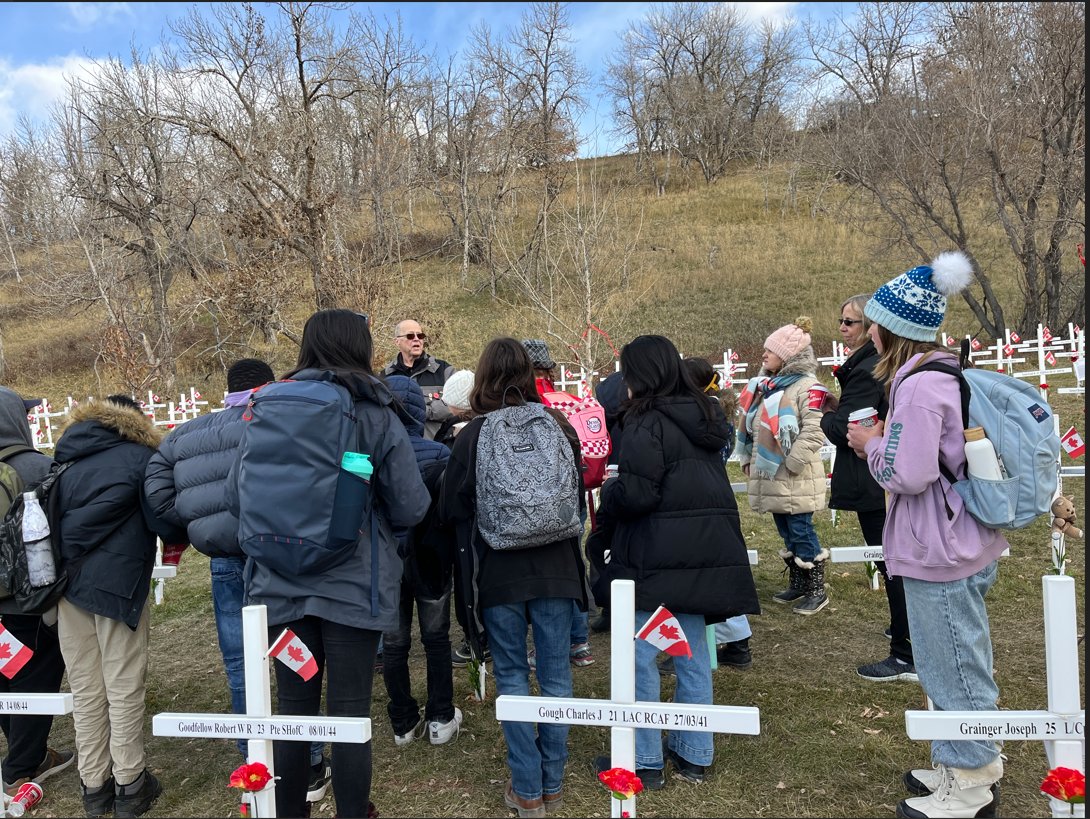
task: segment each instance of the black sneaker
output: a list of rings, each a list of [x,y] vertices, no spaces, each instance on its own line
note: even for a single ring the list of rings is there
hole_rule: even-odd
[[[648,769],[638,768],[635,772],[640,779],[645,789],[652,790],[659,790],[663,788],[665,784],[664,769]],[[600,756],[595,758],[593,764],[596,775],[612,768],[612,764],[610,758],[606,756]]]
[[[80,787],[85,814],[92,819],[100,819],[114,810],[115,798],[115,783],[112,775],[103,785],[96,789],[88,790],[81,780]]]
[[[673,750],[668,747],[664,741],[664,760],[668,759],[673,763],[676,769],[676,775],[685,780],[695,784],[699,784],[704,782],[706,776],[707,770],[706,766],[697,765],[686,760]]]
[[[451,655],[452,667],[459,668],[467,666],[471,657],[471,652],[467,640],[463,640],[458,646],[452,648]],[[486,663],[491,661],[492,657],[489,649],[485,647],[483,659]]]
[[[324,798],[331,780],[331,767],[327,759],[323,756],[321,760],[318,764],[311,767],[306,798],[307,802],[319,802]]]
[[[124,785],[115,785],[114,814],[118,819],[141,816],[149,810],[154,802],[162,794],[162,787],[159,781],[146,767],[134,782]]]

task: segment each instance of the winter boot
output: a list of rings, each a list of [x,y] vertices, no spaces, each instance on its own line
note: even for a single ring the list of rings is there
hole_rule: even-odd
[[[973,769],[954,768],[939,764],[937,771],[938,779],[931,794],[903,800],[897,806],[896,814],[903,819],[927,819],[938,817],[951,819],[996,816],[998,804],[998,789],[994,787],[1003,775],[1003,759],[997,756],[993,762],[985,766]]]
[[[803,586],[804,598],[793,607],[793,611],[797,614],[808,616],[814,614],[828,605],[828,598],[825,591],[824,577],[825,567],[830,555],[828,549],[822,549],[812,561],[804,561],[795,556],[794,560],[803,576]]]
[[[779,556],[785,561],[785,573],[789,573],[789,587],[773,595],[772,601],[787,604],[794,603],[805,596],[803,578],[802,573],[794,561],[794,554],[787,549],[780,549]]]

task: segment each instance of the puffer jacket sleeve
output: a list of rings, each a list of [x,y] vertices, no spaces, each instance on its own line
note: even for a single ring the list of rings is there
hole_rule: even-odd
[[[662,500],[662,486],[666,468],[661,429],[655,434],[650,414],[626,424],[623,434],[622,452],[618,477],[607,480],[602,487],[603,504],[610,515],[622,520],[646,515],[658,508]]]
[[[809,463],[819,458],[818,452],[825,442],[825,434],[822,429],[820,411],[808,408],[808,390],[817,380],[795,382],[798,389],[793,397],[800,427],[799,434],[790,450],[784,458],[784,467],[793,475],[801,474]]]
[[[184,528],[185,523],[176,511],[177,490],[174,474],[174,467],[176,462],[175,449],[175,440],[169,435],[148,462],[144,482],[144,491],[149,510],[155,517],[172,525]]]
[[[376,471],[373,481],[377,497],[392,527],[412,527],[421,521],[426,514],[430,503],[430,495],[420,473],[411,441],[405,429],[392,411],[385,412],[387,423],[381,441],[382,448],[377,454]]]

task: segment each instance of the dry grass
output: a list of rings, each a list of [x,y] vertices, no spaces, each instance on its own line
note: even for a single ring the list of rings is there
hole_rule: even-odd
[[[890,816],[901,793],[901,772],[928,764],[927,744],[906,739],[902,712],[922,706],[922,692],[914,683],[874,684],[855,676],[855,666],[884,657],[885,595],[870,590],[861,565],[830,572],[832,605],[815,617],[801,618],[771,603],[753,622],[754,665],[746,673],[725,669],[715,672],[715,702],[761,707],[761,737],[718,737],[712,778],[701,788],[672,780],[666,790],[640,798],[640,814],[653,816]],[[618,345],[643,332],[666,333],[686,354],[718,356],[730,345],[752,364],[767,333],[802,313],[813,316],[818,355],[828,352],[841,300],[871,290],[918,261],[906,250],[848,230],[824,214],[812,217],[806,187],[797,206],[781,216],[782,174],[769,184],[769,208],[764,208],[764,178],[743,172],[711,188],[692,178],[661,199],[633,188],[622,203],[622,217],[643,226],[635,256],[656,281],[650,293],[635,302],[624,326],[604,326]],[[228,711],[229,700],[216,642],[206,559],[190,549],[162,607],[154,609],[148,696],[148,757],[167,790],[150,816],[232,816],[238,804],[225,782],[239,760],[232,741],[150,738],[150,715],[162,711]],[[381,683],[374,688],[374,799],[384,816],[508,816],[502,802],[505,750],[492,705],[472,702],[466,672],[456,672],[456,697],[467,716],[458,742],[438,748],[420,742],[400,751],[393,746]],[[417,316],[432,335],[434,352],[460,367],[474,367],[482,345],[494,335],[541,336],[545,324],[459,287],[455,261],[429,258],[387,269],[392,295],[381,317]],[[1039,524],[1011,536],[1013,556],[1003,559],[990,603],[996,669],[1004,708],[1042,708],[1046,705],[1040,575],[1048,571],[1047,525]],[[5,382],[27,395],[45,395],[58,405],[65,396],[114,391],[122,385],[91,370],[97,318],[92,313],[33,322],[24,308],[25,293],[6,282],[0,290],[0,317],[9,369]],[[594,756],[608,751],[608,731],[577,726],[571,733],[564,816],[608,816],[610,802],[589,768]],[[1009,742],[1002,813],[1046,817],[1049,808],[1037,788],[1048,766],[1040,742]],[[762,553],[754,574],[763,601],[781,586],[772,521],[753,515],[743,501],[743,522],[750,546]],[[74,769],[47,781],[39,816],[81,815]],[[574,671],[575,696],[608,697],[608,640],[593,637],[598,664]],[[225,386],[222,371],[191,353],[179,361],[179,383],[216,397]],[[818,515],[822,542],[836,546],[862,543],[853,518],[833,531],[827,514]],[[251,352],[269,358],[279,373],[291,365],[296,351],[286,342],[272,348],[257,343]],[[977,329],[963,303],[952,303],[947,327],[957,336]],[[1085,430],[1083,402],[1066,396],[1055,403],[1063,420]],[[998,263],[990,269],[1011,310],[1018,293],[1012,272]],[[603,176],[620,184],[632,179],[629,159],[600,160]],[[304,276],[290,313],[298,327],[311,308]],[[1083,623],[1083,551],[1072,545],[1072,573],[1078,582],[1080,619]],[[54,744],[72,746],[71,719],[59,718],[54,729]],[[439,223],[417,202],[418,230],[433,231]],[[420,695],[423,684],[423,657],[416,646],[412,660]],[[333,816],[331,796],[316,807],[316,816]],[[379,356],[393,354],[388,339],[378,338]],[[203,324],[198,320],[186,334],[198,341]],[[183,280],[175,297],[179,304],[188,294]],[[1082,481],[1070,481],[1068,491],[1081,492]]]
[[[754,666],[743,672],[723,668],[713,674],[716,703],[759,706],[763,733],[758,737],[716,737],[713,773],[702,787],[672,779],[665,790],[639,798],[639,812],[645,816],[890,816],[903,794],[899,778],[905,769],[929,765],[927,744],[906,739],[903,711],[923,707],[922,690],[914,683],[874,684],[855,676],[855,666],[881,658],[889,647],[881,633],[888,621],[884,594],[870,590],[862,566],[840,564],[827,575],[832,603],[823,613],[805,619],[769,602],[761,616],[752,618]],[[235,793],[226,788],[227,775],[240,762],[232,740],[150,738],[150,714],[163,711],[217,712],[230,710],[226,684],[216,644],[206,559],[190,549],[183,558],[178,579],[168,582],[164,605],[153,610],[151,663],[148,690],[148,759],[166,789],[150,816],[232,816]],[[459,739],[443,747],[418,742],[402,750],[393,745],[381,682],[374,688],[374,800],[383,816],[509,816],[502,803],[506,748],[491,703],[473,702],[466,671],[455,670],[455,692],[467,720]],[[999,579],[988,601],[1002,708],[1037,709],[1046,707],[1040,576],[1048,571],[1047,528],[1042,522],[1011,536],[1012,556],[1001,560]],[[575,726],[570,735],[565,807],[558,816],[608,816],[608,797],[591,772],[591,759],[609,749],[608,730]],[[1047,802],[1037,791],[1048,765],[1041,742],[1011,742],[1003,749],[1009,758],[1003,785],[1003,816],[1048,816]],[[759,549],[761,560],[754,573],[762,602],[781,587],[778,541],[769,519],[752,514],[743,500],[743,524],[749,547]],[[573,671],[575,696],[603,698],[609,695],[609,645],[606,635],[593,635],[597,664]],[[69,816],[81,814],[75,769],[47,780],[40,816]],[[858,545],[862,539],[851,515],[834,531],[826,513],[817,516],[823,545]],[[1085,566],[1081,550],[1072,548],[1072,572],[1078,587],[1079,620],[1083,623]],[[71,720],[59,717],[54,728],[53,744],[72,746]],[[411,660],[417,696],[423,696],[423,655],[415,644]],[[318,806],[316,816],[332,816],[335,808],[331,795]]]

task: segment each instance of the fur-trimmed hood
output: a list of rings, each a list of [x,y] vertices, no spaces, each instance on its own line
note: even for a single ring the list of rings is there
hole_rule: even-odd
[[[118,406],[106,400],[91,399],[84,403],[76,406],[70,413],[56,448],[55,459],[61,462],[84,456],[121,442],[130,442],[157,449],[162,439],[162,435],[149,417],[131,409]]]
[[[812,376],[816,375],[817,363],[812,345],[805,348],[791,358],[784,361],[783,366],[777,375],[808,375]],[[762,367],[758,375],[764,376],[771,375]]]

